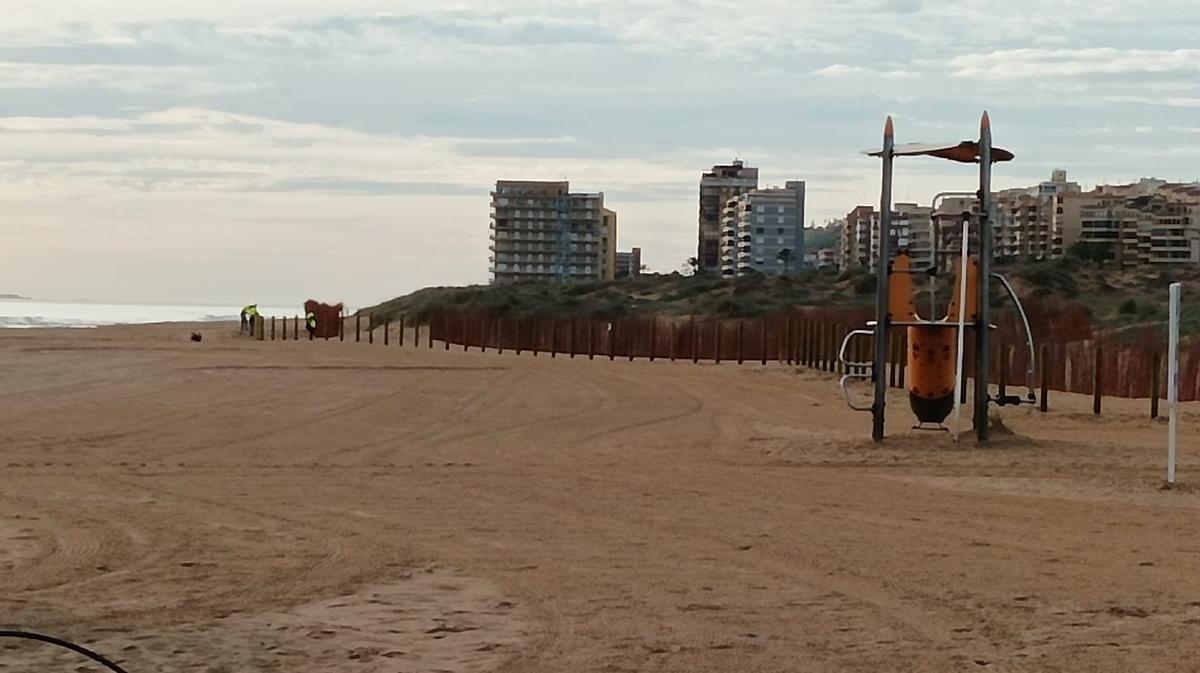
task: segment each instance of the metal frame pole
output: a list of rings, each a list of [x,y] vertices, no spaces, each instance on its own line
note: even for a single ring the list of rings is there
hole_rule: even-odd
[[[1168,487],[1175,484],[1176,474],[1178,423],[1179,361],[1179,332],[1181,284],[1177,282],[1169,285],[1169,338],[1167,392],[1167,403],[1169,416],[1167,481]],[[1153,394],[1157,396],[1157,389]]]
[[[979,248],[980,261],[979,284],[979,317],[976,337],[977,349],[977,360],[975,390],[975,420],[977,439],[981,443],[988,441],[989,367],[990,287],[992,259],[992,227],[990,219],[991,203],[992,139],[989,116],[985,110],[981,118],[979,148],[980,175],[979,186],[980,218],[978,230],[980,239]]]
[[[888,327],[889,302],[888,271],[890,260],[890,237],[892,186],[894,155],[894,127],[892,117],[888,116],[885,125],[882,158],[882,182],[879,237],[879,254],[876,271],[876,319],[872,375],[874,386],[874,399],[872,407],[873,426],[872,437],[875,442],[881,442],[884,437],[887,382],[884,372],[886,366],[887,350],[886,336]]]

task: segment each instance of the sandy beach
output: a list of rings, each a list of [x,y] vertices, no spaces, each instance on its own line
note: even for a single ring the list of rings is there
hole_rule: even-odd
[[[1092,416],[1090,398],[1053,393],[1050,415],[1026,408],[997,410],[1004,423],[987,449],[912,430],[905,394],[895,390],[886,444],[869,442],[869,416],[848,411],[831,376],[780,365],[690,364],[449,351],[362,343],[254,342],[235,337],[236,326],[157,325],[86,330],[0,330],[0,627],[31,629],[89,644],[135,673],[293,671],[308,673],[674,671],[1186,671],[1200,654],[1200,448],[1200,406],[1184,406],[1179,489],[1164,491],[1166,421],[1148,419],[1148,401],[1106,399],[1102,417]],[[0,641],[0,671],[99,671],[74,655],[29,642]],[[203,344],[187,341],[193,329],[205,332]]]

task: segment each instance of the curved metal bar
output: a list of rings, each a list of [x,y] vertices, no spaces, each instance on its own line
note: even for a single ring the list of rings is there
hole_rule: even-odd
[[[850,380],[871,380],[873,376],[873,362],[851,362],[846,359],[846,351],[851,340],[856,336],[871,336],[875,334],[875,330],[867,329],[850,331],[844,338],[838,353],[838,358],[845,368],[845,373],[839,381],[839,386],[847,405],[852,411],[873,411],[874,405],[865,406],[858,406],[851,400],[847,384]]]
[[[1021,302],[1010,282],[1001,274],[992,272],[991,276],[1002,284],[1014,303],[1022,320],[1026,335],[1026,342],[1029,352],[1029,364],[1027,370],[1027,377],[1028,399],[1035,400],[1035,365],[1036,359],[1034,342],[1030,325]]]
[[[124,669],[101,655],[81,646],[55,637],[37,633],[21,631],[6,631],[0,631],[0,638],[8,638],[29,640],[51,644],[74,652],[83,656],[104,666],[115,673],[127,673]]]

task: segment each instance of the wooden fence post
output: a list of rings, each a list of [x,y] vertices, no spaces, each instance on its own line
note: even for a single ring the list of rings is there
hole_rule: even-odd
[[[361,314],[356,312],[355,317],[355,342],[361,342]]]
[[[1150,418],[1153,419],[1157,418],[1159,414],[1159,403],[1161,356],[1156,350],[1152,357],[1151,383],[1150,396]]]
[[[390,317],[385,319],[383,336],[384,334],[384,340],[383,342],[385,346],[389,345],[390,341]]]
[[[550,324],[551,328],[551,358],[556,358],[558,347],[558,320],[552,320]]]
[[[369,315],[368,318],[368,343],[373,345],[374,341],[374,335],[373,337],[374,329],[373,316]]]
[[[1048,403],[1049,375],[1050,369],[1047,355],[1048,351],[1047,345],[1042,344],[1039,349],[1039,360],[1038,364],[1040,377],[1041,391],[1040,389],[1039,411],[1043,413],[1048,412]]]
[[[765,366],[767,363],[767,342],[768,344],[765,319],[760,318],[759,322],[760,334],[760,351],[761,365]]]
[[[413,344],[414,348],[419,348],[420,344],[421,332],[421,324],[418,320],[414,320],[414,333]]]
[[[570,329],[568,343],[569,341],[569,350],[570,358],[573,359],[576,357],[576,343],[577,321],[574,317],[569,321]]]
[[[497,354],[502,355],[504,351],[504,318],[501,317],[496,320],[497,344]]]
[[[781,358],[781,361],[785,361],[787,365],[793,365],[793,352],[792,348],[793,340],[793,324],[794,318],[789,314],[786,318],[785,330],[784,351],[785,358]]]
[[[640,334],[640,322],[635,319],[632,325],[632,336],[629,338],[627,350],[628,360],[632,362],[635,358],[636,347],[638,344],[638,337]]]
[[[406,316],[403,314],[401,314],[399,320],[399,327],[398,338],[397,342],[399,347],[403,347],[405,340],[405,328]]]
[[[594,360],[595,352],[595,336],[596,326],[594,321],[590,317],[587,320],[588,340],[587,338],[588,346],[588,356],[589,360]]]
[[[299,341],[299,320],[298,315],[294,315],[293,320],[293,341]]]
[[[515,346],[514,348],[516,355],[520,356],[523,349],[523,344],[521,340],[522,334],[522,321],[518,318],[515,322]]]
[[[816,368],[821,371],[826,371],[827,367],[826,356],[826,342],[828,338],[828,325],[822,322],[817,326],[816,341],[815,345],[816,351],[817,364]]]
[[[615,357],[615,346],[616,338],[619,326],[619,321],[614,320],[608,323],[608,357],[610,361],[613,361]]]
[[[344,341],[345,331],[345,317],[344,312],[339,312],[339,318],[338,333],[339,341]]]
[[[722,326],[720,318],[716,319],[714,331],[715,333],[715,363],[720,365],[722,352],[721,353],[722,339]]]
[[[669,351],[669,358],[671,362],[676,362],[676,343],[678,332],[678,326],[673,320],[671,324]]]
[[[273,315],[271,318],[271,324],[270,337],[271,341],[276,341],[276,316]]]
[[[1093,412],[1096,416],[1101,414],[1102,384],[1103,384],[1102,369],[1103,348],[1098,342],[1094,347],[1093,396]]]
[[[656,357],[657,335],[657,314],[652,319],[650,327],[649,359],[652,363]]]
[[[743,347],[745,327],[744,320],[738,320],[738,328],[736,344],[737,363],[740,365],[744,363],[744,354]]]
[[[800,331],[799,335],[800,347],[800,364],[806,367],[811,367],[810,352],[809,333],[811,322],[807,317],[803,316],[800,319]]]
[[[433,317],[431,316],[428,323],[427,328],[427,345],[429,349],[433,349],[433,342],[434,340],[432,324],[433,326]],[[443,314],[442,318],[443,332],[445,327],[445,318]]]
[[[689,317],[690,340],[692,363],[697,365],[699,357],[699,353],[698,349],[699,343],[699,333],[696,324],[694,314]]]
[[[998,395],[1002,400],[1006,395],[1007,383],[1008,379],[1009,359],[1009,351],[1006,343],[1000,341],[1000,354],[999,363],[1000,369],[998,381]]]

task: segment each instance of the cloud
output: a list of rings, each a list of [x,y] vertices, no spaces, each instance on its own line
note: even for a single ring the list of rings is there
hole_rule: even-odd
[[[1195,108],[1200,107],[1200,97],[1188,97],[1166,96],[1159,97],[1128,95],[1116,95],[1114,96],[1107,96],[1102,99],[1106,103],[1135,104],[1154,106],[1184,108]]]
[[[242,81],[220,81],[211,69],[202,67],[180,66],[104,65],[0,62],[0,89],[59,89],[76,90],[92,88],[102,88],[132,93],[169,92],[188,97],[214,96],[228,93],[256,91],[261,88],[258,83]]]
[[[829,78],[850,78],[871,77],[889,79],[911,79],[919,77],[918,73],[912,71],[899,69],[885,70],[878,70],[867,67],[837,63],[814,71],[813,75]]]
[[[965,54],[952,57],[949,62],[952,71],[951,76],[960,78],[1013,79],[1127,74],[1132,73],[1159,73],[1200,71],[1200,49],[1151,50],[1143,49],[1090,48],[1086,49],[1022,49],[1000,50],[985,54]]]

